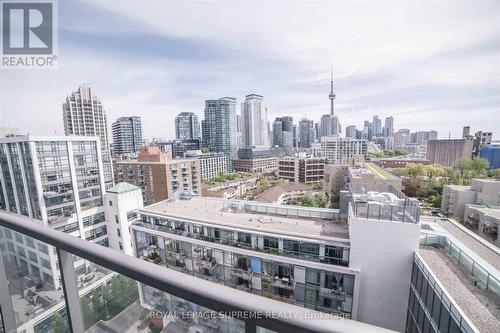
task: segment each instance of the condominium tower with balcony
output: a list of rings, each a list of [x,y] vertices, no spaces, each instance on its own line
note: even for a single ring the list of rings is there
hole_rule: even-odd
[[[352,201],[356,206],[350,210],[348,223],[339,221],[339,210],[269,204],[260,202],[197,197],[187,193],[174,200],[167,200],[139,210],[139,220],[131,226],[137,256],[145,260],[203,279],[276,300],[397,330],[404,329],[413,254],[417,248],[420,228],[418,221],[418,206],[391,193],[387,193],[374,199],[384,212],[392,212],[387,215],[366,212],[366,198],[357,197]],[[141,301],[151,309],[159,307],[150,293],[143,291]],[[383,252],[387,262],[391,262],[390,269],[380,269],[372,264],[382,259],[376,256]],[[394,189],[397,194],[403,196],[398,190]],[[399,241],[393,241],[396,234]]]
[[[18,136],[0,139],[0,210],[23,216],[46,226],[101,245],[108,246],[108,239],[103,202],[105,193],[104,176],[101,158],[101,148],[100,139],[96,137],[52,137]],[[6,245],[4,254],[12,260],[14,260],[32,274],[59,288],[54,253],[48,250],[43,244],[39,244],[26,237],[16,237],[15,242],[6,242],[9,238],[7,234],[3,241]]]
[[[67,96],[65,101],[62,106],[63,110],[63,122],[65,135],[70,136],[98,136],[100,139],[105,186],[108,188],[113,185],[113,171],[111,159],[106,113],[101,100],[95,94],[92,88],[86,85],[82,85],[78,89]]]

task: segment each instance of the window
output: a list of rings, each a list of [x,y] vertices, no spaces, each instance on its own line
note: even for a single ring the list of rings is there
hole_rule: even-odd
[[[119,224],[119,220],[118,215],[115,215],[115,220],[116,224]]]
[[[51,275],[44,272],[43,275],[43,280],[50,284],[53,284],[54,283],[53,279]]]
[[[17,233],[15,233],[15,237],[17,242],[22,243],[23,243],[23,239],[21,234]]]
[[[270,238],[264,237],[264,248],[272,248],[277,249],[278,247],[278,239],[276,238]]]
[[[318,271],[314,269],[306,268],[306,282],[312,284],[319,285],[320,280],[320,276],[319,271]]]
[[[29,251],[28,254],[30,260],[34,262],[37,262],[37,258],[36,253],[35,253],[31,251]]]
[[[73,223],[64,225],[60,227],[57,227],[56,230],[68,233],[73,233],[71,232],[78,231],[79,229],[78,221]]]
[[[35,243],[33,239],[29,237],[24,238],[26,239],[26,244],[30,247],[34,249],[35,247]]]
[[[127,220],[133,220],[137,219],[137,212],[135,211],[131,211],[127,213]]]
[[[89,216],[82,218],[84,226],[86,227],[100,223],[105,221],[105,216],[104,212],[102,212]]]
[[[43,266],[48,269],[50,269],[50,262],[47,260],[43,258],[40,258],[42,266]]]
[[[308,304],[312,304],[316,305],[317,301],[317,291],[314,289],[306,288],[305,297],[305,303]]]
[[[25,250],[23,247],[19,246],[17,246],[17,249],[18,255],[23,256],[21,257],[26,257]]]
[[[119,228],[117,228],[117,233],[118,237],[121,237],[121,232]]]
[[[109,206],[113,206],[113,205],[112,201],[109,201]]]

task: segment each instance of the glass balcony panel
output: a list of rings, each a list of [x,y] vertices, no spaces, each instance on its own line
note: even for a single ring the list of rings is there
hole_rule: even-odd
[[[124,332],[159,332],[163,329],[189,331],[205,331],[226,333],[235,332],[244,332],[244,322],[231,318],[221,316],[215,312],[143,284],[98,265],[75,256],[75,273],[80,296],[80,306],[86,332],[92,333],[105,331]]]
[[[14,247],[6,246],[1,252],[2,265],[5,270],[6,278],[11,299],[16,328],[22,329],[26,327],[33,328],[34,332],[65,332],[69,330],[66,313],[65,300],[58,270],[58,258],[53,247],[37,240],[35,242],[37,248],[36,255],[39,260],[35,262],[33,257],[23,257],[19,250],[23,249],[28,252],[27,246],[17,242],[20,237],[25,240],[24,244],[33,243],[31,238],[9,230],[12,233],[16,234],[12,241],[18,243]],[[6,228],[0,227],[4,234]],[[52,314],[47,316],[47,312]]]

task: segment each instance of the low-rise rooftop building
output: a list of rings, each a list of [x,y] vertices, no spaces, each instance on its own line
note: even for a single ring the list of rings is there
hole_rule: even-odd
[[[184,156],[186,158],[198,159],[200,162],[200,169],[201,173],[202,181],[212,180],[221,174],[225,174],[229,172],[228,166],[229,164],[227,155],[223,153],[204,153],[200,150],[190,150],[185,153]]]
[[[293,202],[297,202],[302,200],[305,195],[312,195],[317,192],[310,187],[306,185],[301,183],[290,182],[288,183],[280,184],[269,188],[255,197],[255,201],[261,202],[277,204],[289,204]]]
[[[349,167],[349,183],[353,191],[358,192],[365,192],[387,187],[389,185],[391,185],[398,189],[402,189],[402,180],[397,176],[385,170],[374,163],[359,163]]]
[[[212,197],[226,199],[233,199],[238,197],[242,197],[249,191],[253,190],[257,188],[258,176],[248,176],[246,177],[239,178],[232,180],[226,180],[222,182],[218,183],[207,183],[202,185],[202,196],[207,197]]]
[[[200,161],[196,159],[173,159],[170,151],[165,152],[156,147],[143,147],[140,152],[137,160],[129,160],[117,161],[114,163],[115,171],[115,178],[116,182],[128,182],[141,188],[143,192],[143,199],[146,206],[172,197],[176,191],[185,191],[189,190],[199,194],[201,190],[201,174]]]
[[[473,179],[471,185],[472,186],[450,185],[444,185],[443,188],[441,208],[448,216],[455,216],[459,218],[463,218],[466,204],[479,204],[500,206],[500,181],[491,179]]]
[[[306,156],[306,154],[301,154],[297,156],[292,156],[282,157],[278,159],[277,176],[280,178],[288,180],[292,182],[310,183],[322,181],[324,177],[325,159],[321,157]]]
[[[277,164],[278,158],[273,156],[272,157],[268,157],[245,159],[235,159],[232,163],[234,172],[244,172],[258,174],[262,174],[277,171]]]
[[[463,222],[467,227],[475,232],[485,239],[495,244],[500,247],[499,227],[500,223],[500,206],[495,206],[477,205],[467,204],[465,210],[464,218]]]

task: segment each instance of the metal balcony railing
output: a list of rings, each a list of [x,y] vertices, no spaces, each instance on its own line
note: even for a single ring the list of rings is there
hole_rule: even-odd
[[[492,297],[500,298],[500,281],[498,278],[498,272],[491,272],[475,260],[472,257],[450,238],[444,235],[440,235],[432,232],[423,231],[420,236],[420,245],[437,247],[447,251],[450,256],[455,259],[457,264],[463,268],[470,276],[474,278],[476,283],[486,290],[496,295]]]
[[[74,263],[74,255],[135,281],[145,288],[142,292],[144,295],[148,288],[158,290],[151,293],[159,299],[161,292],[180,298],[183,302],[195,304],[243,323],[244,330],[228,330],[223,332],[263,332],[267,329],[277,332],[390,332],[385,329],[355,321],[338,317],[326,316],[322,313],[282,302],[251,294],[156,265],[125,254],[119,251],[101,246],[69,235],[44,226],[37,221],[0,211],[0,226],[27,236],[54,247],[60,272],[61,283],[65,301],[62,306],[71,332],[85,332],[85,327],[82,312],[81,294],[78,289]],[[0,332],[3,324],[4,332],[16,332],[20,329],[14,314],[3,255],[0,261],[0,305],[2,317],[0,324]],[[120,297],[128,292],[126,287],[111,298]],[[54,319],[52,325],[57,325]]]
[[[420,217],[420,208],[417,200],[408,198],[407,196],[398,189],[392,185],[386,185],[380,184],[372,189],[374,191],[391,193],[401,200],[405,200],[399,205],[391,203],[384,203],[367,201],[354,195],[363,193],[358,193],[352,189],[351,184],[349,184],[348,189],[350,193],[350,205],[352,209],[353,216],[357,218],[361,218],[378,220],[395,221],[406,223],[413,223],[418,224]]]

